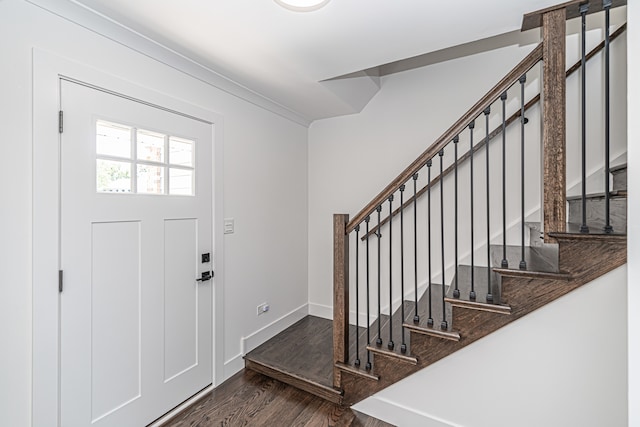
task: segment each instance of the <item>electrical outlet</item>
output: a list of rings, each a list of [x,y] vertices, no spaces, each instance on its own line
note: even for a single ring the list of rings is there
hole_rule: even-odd
[[[257,315],[260,315],[265,313],[269,311],[270,307],[268,303],[264,303],[257,306]]]

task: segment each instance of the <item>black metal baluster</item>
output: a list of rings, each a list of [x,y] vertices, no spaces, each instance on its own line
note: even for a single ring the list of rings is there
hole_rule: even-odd
[[[446,319],[445,290],[445,256],[444,233],[444,181],[442,180],[443,172],[443,163],[444,149],[439,151],[440,165],[440,208],[441,240],[441,258],[442,280],[442,293],[441,297],[442,309],[442,314],[441,329],[444,330],[448,329],[448,324]]]
[[[526,270],[527,267],[525,259],[525,125],[527,121],[525,117],[525,92],[526,74],[521,76],[519,80],[521,87],[521,166],[521,260],[518,267],[522,270]]]
[[[406,354],[407,348],[405,337],[405,329],[404,325],[405,319],[405,312],[404,299],[405,295],[404,286],[404,236],[403,215],[403,211],[404,201],[403,194],[405,190],[405,183],[399,187],[400,193],[400,257],[401,279],[401,315],[402,319],[401,322],[402,326],[401,333],[402,337],[401,352]]]
[[[486,302],[493,302],[493,296],[491,292],[491,263],[490,246],[491,242],[490,229],[490,166],[489,136],[489,116],[491,111],[490,106],[484,109],[486,134],[485,139],[486,169],[486,219],[487,241],[487,289]]]
[[[501,268],[508,268],[508,262],[506,254],[506,106],[507,92],[505,91],[500,98],[502,102],[502,191],[502,211],[503,227],[502,231],[503,239],[503,258],[501,262]]]
[[[454,216],[454,235],[455,233],[454,242],[454,246],[455,260],[454,265],[455,271],[454,284],[455,286],[453,294],[454,298],[459,298],[460,294],[458,282],[458,148],[459,136],[455,136],[453,140],[454,146]]]
[[[420,319],[418,312],[418,291],[417,260],[417,185],[418,173],[415,173],[412,178],[413,178],[413,195],[414,217],[414,316],[413,320],[415,324],[419,323]]]
[[[613,233],[613,228],[610,222],[610,191],[609,187],[610,173],[610,9],[612,4],[612,0],[603,0],[603,6],[605,13],[605,97],[605,222],[604,233]]]
[[[367,346],[370,346],[371,342],[370,337],[370,266],[369,243],[369,237],[367,237],[366,242],[366,286],[367,316]],[[371,370],[372,366],[371,361],[371,355],[370,350],[367,349],[367,362],[365,366],[365,370]],[[366,229],[366,235],[369,236],[369,228],[370,216],[365,217]]]
[[[431,171],[432,161],[433,160],[429,159],[426,164],[428,171],[428,176],[427,180],[428,184],[428,202],[427,213],[428,231],[427,235],[428,265],[428,318],[427,322],[429,326],[433,326],[434,322],[432,315],[432,265],[431,236]]]
[[[355,226],[356,237],[355,241],[356,251],[356,257],[355,268],[356,282],[355,286],[356,296],[356,358],[354,364],[357,367],[359,367],[361,363],[360,359],[359,346],[359,307],[359,244],[360,242],[359,237],[360,225]]]
[[[393,328],[392,324],[393,316],[392,279],[392,236],[393,222],[392,224],[393,212],[392,203],[394,199],[394,195],[390,195],[388,199],[389,203],[389,266],[389,341],[387,346],[389,350],[394,350],[393,333]]]
[[[470,214],[471,228],[470,232],[471,254],[471,288],[469,296],[470,300],[475,300],[476,296],[474,278],[474,213],[474,197],[473,174],[474,165],[473,160],[474,149],[473,144],[473,134],[475,126],[475,120],[469,124],[470,134],[470,151],[469,149],[470,157]]]
[[[382,207],[381,205],[376,208],[377,216],[377,226],[376,233],[378,238],[377,253],[377,287],[378,321],[378,333],[376,343],[378,346],[382,346],[381,329],[381,321],[382,323],[381,314],[381,236],[381,232],[380,228]]]
[[[590,5],[587,3],[580,5],[579,9],[581,16],[581,72],[581,90],[582,96],[581,115],[582,121],[581,125],[582,137],[582,200],[582,223],[580,229],[581,233],[589,233],[589,228],[586,223],[586,15]]]

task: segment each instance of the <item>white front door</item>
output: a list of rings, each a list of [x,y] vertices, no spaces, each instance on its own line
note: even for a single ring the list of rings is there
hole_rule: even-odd
[[[212,269],[212,125],[202,121],[77,83],[61,80],[61,108],[64,113],[64,129],[61,140],[61,263],[64,287],[61,297],[61,425],[65,427],[84,426],[142,426],[148,424],[212,383],[212,281],[205,278]]]

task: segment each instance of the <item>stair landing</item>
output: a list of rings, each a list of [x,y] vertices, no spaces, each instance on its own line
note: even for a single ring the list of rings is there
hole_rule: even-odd
[[[314,316],[307,316],[282,332],[247,354],[244,358],[246,368],[256,371],[335,403],[342,403],[342,393],[333,387],[332,321]],[[355,326],[351,326],[352,332],[355,337]]]

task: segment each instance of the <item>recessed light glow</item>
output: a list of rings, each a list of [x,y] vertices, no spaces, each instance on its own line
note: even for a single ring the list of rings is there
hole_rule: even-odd
[[[325,6],[330,0],[273,0],[278,4],[290,10],[298,12],[305,12],[317,10]]]

